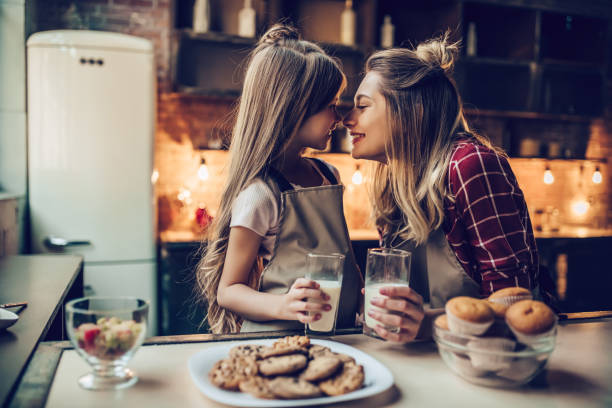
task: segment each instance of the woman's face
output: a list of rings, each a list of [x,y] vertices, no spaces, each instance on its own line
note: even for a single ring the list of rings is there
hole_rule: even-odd
[[[343,122],[344,126],[348,128],[352,137],[353,148],[352,153],[353,158],[373,160],[383,163],[387,163],[385,151],[385,145],[387,130],[386,102],[384,97],[379,91],[380,75],[375,72],[368,72],[357,90],[354,102],[355,107],[348,113]]]
[[[297,134],[297,138],[302,147],[308,147],[319,150],[325,149],[332,132],[341,119],[337,112],[336,107],[339,98],[337,96],[333,101],[322,110],[311,116],[304,121]]]

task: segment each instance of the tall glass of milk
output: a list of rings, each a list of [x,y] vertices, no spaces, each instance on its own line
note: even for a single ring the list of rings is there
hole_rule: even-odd
[[[368,250],[366,268],[364,309],[365,323],[363,327],[363,333],[375,337],[379,337],[373,328],[380,324],[388,330],[394,332],[398,332],[399,328],[385,325],[369,316],[369,311],[374,310],[386,313],[394,313],[371,305],[371,301],[373,297],[387,298],[379,292],[382,287],[395,286],[409,286],[411,258],[411,253],[406,251],[396,249],[384,248],[372,248]]]
[[[327,303],[331,305],[331,310],[318,312],[322,314],[319,320],[309,323],[307,326],[308,331],[318,334],[334,334],[338,307],[341,290],[343,268],[345,256],[341,254],[327,254],[307,253],[307,267],[306,278],[317,282],[320,286],[320,290],[329,295],[330,299],[326,301],[318,299],[309,299],[309,301]]]

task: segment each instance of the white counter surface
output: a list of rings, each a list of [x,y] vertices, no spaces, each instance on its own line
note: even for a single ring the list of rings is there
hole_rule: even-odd
[[[356,347],[372,355],[389,368],[394,375],[395,385],[390,391],[369,399],[333,406],[340,407],[508,407],[516,408],[540,407],[612,407],[612,318],[603,321],[567,324],[560,327],[555,350],[543,375],[526,387],[514,389],[496,389],[473,385],[456,376],[443,364],[434,343],[423,343],[406,346],[396,346],[361,335],[335,336],[334,340]],[[63,352],[47,402],[47,407],[225,407],[207,398],[196,388],[189,375],[186,362],[194,353],[219,343],[209,342],[143,346],[129,365],[141,378],[133,388],[115,392],[93,392],[80,389],[77,384],[77,378],[90,369],[73,349]]]

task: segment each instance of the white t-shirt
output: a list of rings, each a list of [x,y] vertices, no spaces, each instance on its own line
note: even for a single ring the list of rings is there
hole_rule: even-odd
[[[232,206],[232,211],[230,224],[230,228],[239,226],[247,228],[253,231],[263,238],[261,244],[258,254],[268,261],[271,259],[277,234],[279,230],[280,197],[275,196],[274,192],[262,178],[258,177],[237,196]],[[331,183],[320,171],[315,164],[313,167],[317,170],[323,179],[322,185],[330,185]],[[339,173],[335,167],[325,162],[339,182]],[[302,188],[301,186],[292,184],[293,188],[298,189]]]

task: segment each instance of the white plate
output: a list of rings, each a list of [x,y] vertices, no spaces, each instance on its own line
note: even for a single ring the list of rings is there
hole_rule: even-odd
[[[223,390],[213,385],[208,379],[208,373],[217,361],[228,356],[231,348],[242,343],[270,345],[278,339],[267,339],[263,340],[249,340],[229,342],[202,350],[191,357],[188,362],[191,378],[202,393],[215,401],[229,405],[244,407],[291,407],[329,404],[369,397],[380,393],[393,386],[393,377],[390,371],[381,363],[369,355],[353,347],[340,343],[327,340],[311,339],[311,344],[316,344],[328,347],[335,352],[346,354],[354,358],[356,362],[364,367],[365,378],[363,387],[353,392],[338,396],[290,400],[273,400],[259,399],[245,393]]]
[[[5,309],[0,308],[0,330],[11,326],[16,323],[18,319],[18,315]]]

